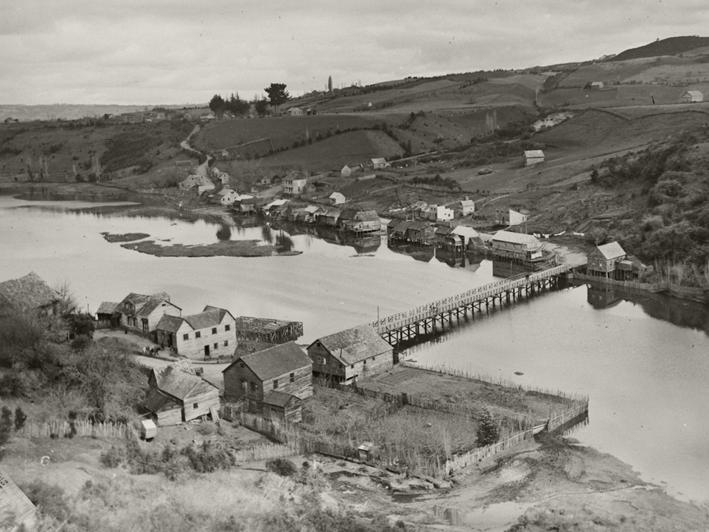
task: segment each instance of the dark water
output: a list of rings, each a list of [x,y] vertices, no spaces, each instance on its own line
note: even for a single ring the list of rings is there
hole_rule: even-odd
[[[227,307],[235,314],[298,320],[304,322],[304,343],[324,335],[428,302],[492,281],[490,261],[466,261],[465,267],[451,267],[445,256],[414,252],[415,257],[393,250],[377,238],[348,241],[336,233],[319,233],[288,227],[266,229],[256,224],[228,225],[229,235],[221,224],[177,222],[163,218],[111,217],[36,208],[14,208],[28,203],[0,196],[0,279],[14,278],[33,270],[54,285],[67,281],[81,304],[93,311],[102,300],[118,301],[131,291],[147,293],[166,291],[188,315],[208,304]],[[573,434],[580,440],[629,462],[647,479],[667,483],[672,492],[709,501],[709,425],[705,411],[709,401],[709,340],[706,311],[703,307],[649,296],[590,294],[584,286],[544,295],[480,319],[406,353],[422,363],[447,365],[531,386],[589,394],[591,403],[590,423]],[[185,243],[209,243],[225,237],[267,241],[287,237],[301,256],[247,258],[229,257],[191,258],[152,257],[106,242],[99,234],[104,231],[114,233],[145,232],[155,239]]]

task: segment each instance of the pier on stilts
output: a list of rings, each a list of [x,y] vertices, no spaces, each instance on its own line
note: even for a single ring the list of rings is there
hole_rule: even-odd
[[[412,342],[420,336],[426,336],[453,326],[462,320],[475,319],[475,313],[488,313],[506,305],[511,305],[521,299],[531,297],[546,290],[566,287],[573,266],[561,265],[546,270],[520,275],[471,289],[463,293],[420,306],[408,311],[384,317],[369,324],[393,347],[404,342]]]

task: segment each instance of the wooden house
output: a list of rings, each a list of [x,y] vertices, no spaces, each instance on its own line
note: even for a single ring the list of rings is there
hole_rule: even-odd
[[[305,190],[307,183],[307,178],[294,176],[295,175],[288,175],[283,181],[283,193],[291,195],[298,195],[302,194]]]
[[[217,194],[219,197],[220,204],[226,206],[230,206],[234,204],[240,197],[237,191],[233,189],[225,187],[220,190]]]
[[[228,310],[211,306],[206,306],[201,313],[182,317],[178,316],[164,315],[156,325],[156,342],[162,346],[173,349],[177,354],[193,359],[208,359],[222,355],[231,357],[237,345],[235,325],[235,318]]]
[[[294,395],[274,390],[265,393],[262,403],[262,417],[269,420],[284,423],[298,423],[302,421],[302,399]]]
[[[314,375],[323,377],[340,383],[349,384],[355,382],[357,378],[381,372],[393,366],[393,347],[382,339],[372,327],[364,325],[323,337],[318,339],[308,346],[307,350],[311,360]]]
[[[30,272],[25,276],[0,283],[0,299],[8,312],[15,311],[27,312],[39,316],[49,316],[54,315],[58,312],[60,301],[60,294],[53,289],[36,273]]]
[[[457,215],[462,217],[467,216],[475,212],[475,202],[472,200],[466,198],[466,199],[460,201],[455,204],[454,210]]]
[[[345,209],[340,216],[338,223],[341,229],[352,232],[359,233],[378,231],[381,229],[381,220],[375,210],[363,210],[359,211],[355,209]]]
[[[507,231],[497,231],[492,239],[492,251],[495,256],[499,258],[521,261],[531,261],[543,259],[542,244],[532,235]]]
[[[703,93],[698,90],[689,90],[684,92],[681,99],[683,103],[698,103],[703,102]]]
[[[623,270],[630,270],[632,273],[632,263],[626,260],[627,255],[618,242],[612,242],[598,246],[588,254],[587,261],[587,272],[591,275],[615,279],[619,277],[623,277]],[[624,269],[620,269],[622,262],[628,262],[630,265],[629,269],[625,264]]]
[[[130,293],[119,303],[116,309],[119,315],[119,322],[120,326],[132,331],[146,335],[154,332],[158,323],[164,315],[175,316],[181,316],[181,308],[171,303],[169,296],[165,293],[161,293],[149,295]]]
[[[350,177],[352,174],[352,170],[348,165],[344,165],[340,171],[341,178],[342,177]]]
[[[523,166],[530,166],[542,163],[544,162],[545,158],[544,152],[541,150],[526,150],[523,154]]]
[[[373,169],[383,169],[389,167],[390,165],[386,160],[385,158],[372,158],[370,161],[371,165]]]
[[[394,241],[400,241],[407,242],[419,245],[429,245],[435,240],[436,230],[435,226],[427,222],[421,221],[408,220],[398,222],[389,228],[389,238]]]
[[[312,383],[312,363],[307,354],[294,342],[288,342],[259,351],[241,356],[223,370],[224,382],[224,397],[229,400],[245,400],[251,410],[260,410],[265,395],[271,391],[278,391],[282,393],[290,394],[302,399],[312,396],[313,392]]]
[[[149,378],[150,389],[143,406],[154,415],[158,425],[164,426],[182,423],[206,415],[217,413],[220,407],[219,389],[215,386],[197,376],[183,372],[171,365],[161,370],[152,369]]]
[[[316,216],[316,222],[317,224],[329,227],[337,227],[341,213],[340,209],[332,208],[323,208]]]
[[[118,327],[120,316],[117,310],[119,303],[113,302],[102,302],[99,306],[96,312],[96,320],[97,318],[96,328],[109,328]]]
[[[344,195],[342,193],[338,192],[332,192],[328,198],[331,202],[333,205],[337,205],[345,203],[346,199]]]

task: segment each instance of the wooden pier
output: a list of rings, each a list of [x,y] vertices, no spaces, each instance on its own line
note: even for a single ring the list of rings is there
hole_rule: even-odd
[[[387,316],[369,324],[392,346],[411,341],[422,335],[429,335],[442,330],[470,317],[474,319],[476,312],[488,312],[497,308],[512,304],[522,298],[527,298],[548,289],[559,288],[561,283],[565,284],[572,269],[571,265],[561,265],[546,270],[520,275],[472,289],[460,294],[417,307],[409,311]]]

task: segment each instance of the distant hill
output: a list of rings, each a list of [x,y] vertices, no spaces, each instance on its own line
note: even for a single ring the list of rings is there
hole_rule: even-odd
[[[709,37],[689,36],[681,36],[679,37],[672,37],[656,41],[643,46],[629,49],[622,52],[613,57],[608,61],[619,61],[667,55],[675,55],[699,48],[709,46]]]
[[[156,106],[138,105],[121,105],[107,104],[103,105],[81,104],[68,104],[16,105],[0,104],[0,122],[8,118],[15,119],[23,122],[37,120],[73,120],[87,118],[99,117],[105,114],[116,115],[140,111],[148,110]],[[160,105],[164,108],[179,108],[184,107],[179,105]]]

